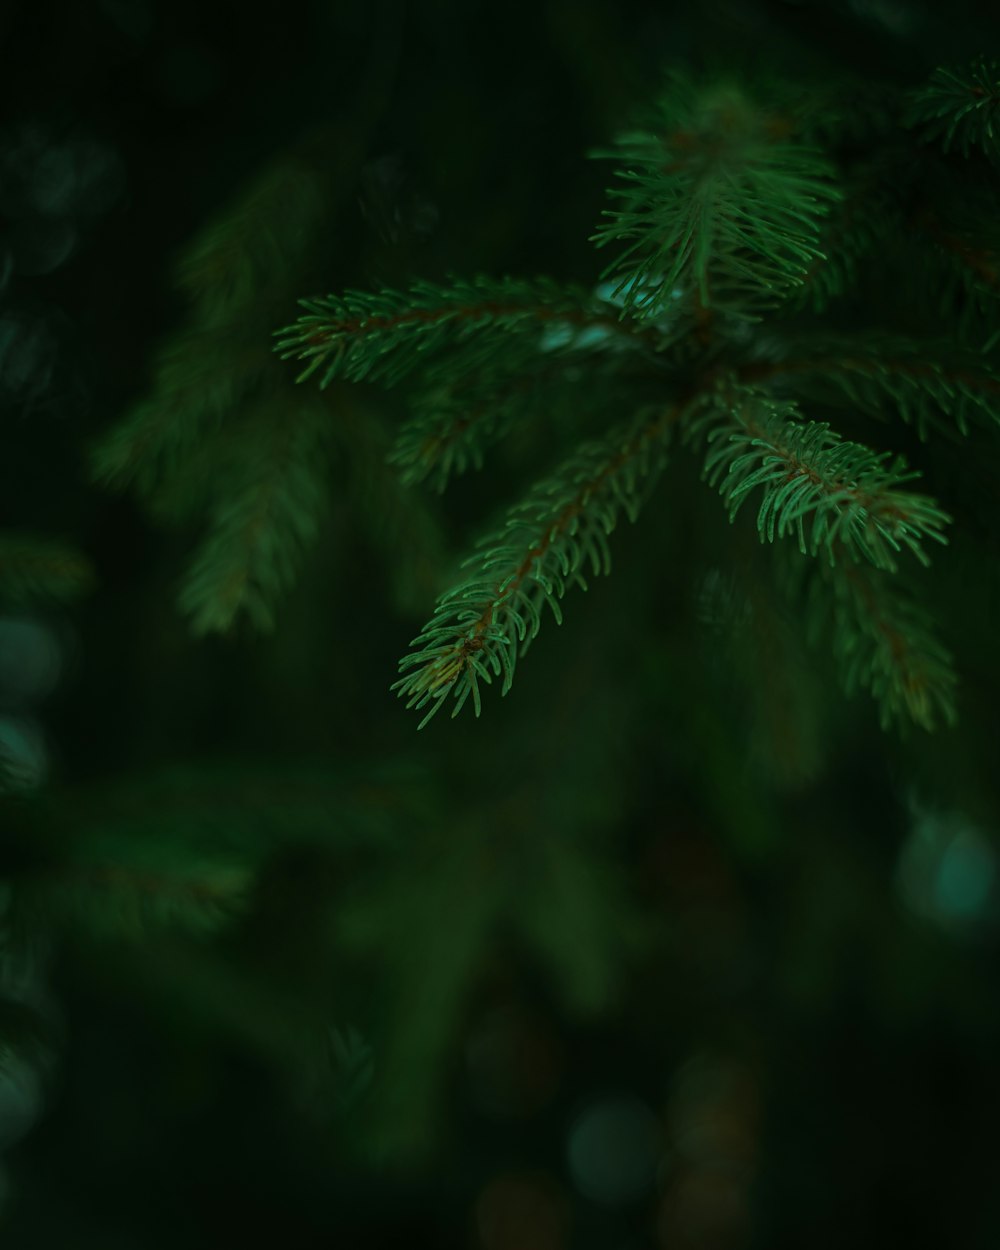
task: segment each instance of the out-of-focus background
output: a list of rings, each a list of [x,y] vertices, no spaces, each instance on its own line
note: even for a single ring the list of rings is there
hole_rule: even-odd
[[[93,564],[92,586],[69,606],[11,605],[0,616],[0,743],[18,784],[2,847],[0,906],[11,911],[1,1024],[13,1038],[0,1067],[0,1236],[11,1249],[148,1250],[245,1244],[505,1250],[882,1246],[988,1247],[1000,1244],[1000,949],[994,718],[939,737],[882,735],[870,706],[843,700],[820,657],[770,707],[732,677],[732,534],[679,528],[669,489],[615,539],[615,568],[538,637],[508,699],[490,698],[481,721],[438,719],[422,733],[388,688],[397,663],[481,521],[538,475],[513,448],[439,497],[392,488],[382,459],[400,401],[346,388],[330,393],[338,430],[332,510],[269,636],[194,637],[175,602],[199,526],[91,483],[91,446],[154,390],[167,357],[178,410],[212,387],[238,408],[243,386],[272,407],[293,401],[293,370],[270,360],[270,333],[294,318],[296,297],[456,273],[543,274],[593,285],[601,263],[588,240],[603,206],[607,169],[588,159],[652,96],[666,64],[709,69],[728,60],[902,84],[999,46],[993,8],[886,0],[715,0],[694,6],[615,0],[517,0],[505,5],[308,0],[264,10],[222,0],[8,0],[0,9],[0,400],[4,422],[2,526],[69,542]],[[256,250],[232,319],[214,320],[174,279],[205,259],[201,294],[242,274],[225,261],[250,236]],[[974,676],[982,708],[996,676],[988,653]],[[19,888],[53,864],[45,891]]]

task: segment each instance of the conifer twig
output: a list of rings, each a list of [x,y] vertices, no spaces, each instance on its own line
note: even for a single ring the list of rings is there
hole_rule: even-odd
[[[603,213],[609,220],[592,237],[599,247],[615,242],[626,245],[603,275],[615,275],[625,310],[639,317],[659,317],[674,299],[693,301],[704,316],[715,307],[752,319],[802,283],[812,263],[822,256],[818,243],[820,221],[841,196],[833,181],[833,167],[818,149],[789,137],[791,127],[737,86],[697,84],[675,74],[647,127],[622,135],[613,149],[594,154],[618,160],[617,176],[625,185],[608,192],[619,206]]]
[[[488,362],[477,372],[451,377],[433,373],[412,398],[412,414],[399,428],[389,461],[399,468],[402,481],[408,485],[427,480],[441,493],[451,478],[471,468],[482,469],[486,450],[515,428],[536,417],[550,425],[559,411],[571,411],[577,427],[581,412],[620,405],[630,382],[621,362],[634,358],[634,353],[611,350],[600,356],[587,346],[576,352],[556,352],[541,355],[532,344],[518,371],[510,371],[506,355],[499,368]],[[588,343],[594,342],[592,329],[582,331]]]
[[[294,582],[302,551],[314,538],[327,498],[325,443],[329,427],[329,412],[316,401],[287,405],[280,422],[266,409],[263,421],[247,423],[233,477],[222,484],[212,518],[212,526],[195,559],[180,596],[181,609],[190,615],[196,633],[228,631],[240,615],[247,615],[259,630],[273,629],[275,600]]]
[[[956,147],[965,156],[979,148],[996,164],[1000,164],[1000,68],[995,61],[980,58],[962,70],[941,66],[933,72],[928,83],[913,95],[908,121],[912,126],[922,126],[927,139],[940,139],[945,152]]]
[[[906,468],[905,462],[843,439],[825,423],[804,421],[793,403],[776,401],[764,393],[744,388],[729,394],[717,408],[722,393],[710,399],[689,429],[690,438],[704,437],[708,447],[703,474],[727,502],[732,520],[753,490],[763,488],[757,520],[761,540],[771,542],[794,530],[801,553],[815,555],[823,551],[832,563],[837,555],[863,559],[880,568],[895,570],[898,551],[907,547],[923,565],[929,562],[921,541],[946,542],[942,528],[950,519],[930,497],[899,489],[920,474]]]
[[[878,703],[881,728],[912,723],[932,732],[939,722],[952,726],[957,718],[955,699],[956,676],[952,656],[937,637],[934,622],[897,578],[875,568],[843,559],[832,566],[819,565],[810,586],[808,602],[812,634],[832,634],[833,652],[846,694],[867,688]]]
[[[417,281],[407,291],[349,292],[299,302],[306,311],[294,324],[280,331],[276,349],[283,358],[306,362],[296,381],[302,382],[317,372],[322,388],[336,378],[394,384],[417,367],[425,367],[440,349],[459,350],[454,372],[459,372],[462,349],[473,348],[472,360],[465,358],[464,371],[522,345],[525,334],[539,344],[543,330],[553,324],[604,328],[603,338],[625,335],[615,309],[581,289],[560,285],[548,279],[520,280],[479,276],[470,280],[454,279],[446,285]]]
[[[824,391],[835,390],[856,406],[879,412],[889,406],[905,423],[912,423],[924,439],[932,427],[940,424],[938,413],[946,414],[964,436],[973,420],[1000,425],[1000,378],[991,362],[980,353],[964,352],[950,343],[926,342],[883,335],[869,335],[866,340],[827,338],[784,340],[777,354],[738,366],[737,375],[742,382],[752,384],[805,378],[807,383]]]
[[[679,402],[652,418],[645,411],[628,427],[616,427],[601,440],[582,445],[552,477],[539,483],[508,515],[501,530],[480,540],[479,551],[464,562],[476,570],[465,582],[442,595],[430,622],[411,645],[417,649],[400,660],[400,671],[413,670],[392,685],[412,708],[430,707],[420,724],[422,728],[441,707],[449,694],[455,694],[454,717],[471,695],[477,717],[481,706],[479,678],[489,684],[494,676],[502,676],[502,695],[511,689],[516,661],[540,630],[542,608],[547,602],[558,623],[562,618],[560,602],[571,584],[588,587],[583,570],[589,560],[593,574],[611,571],[608,538],[621,510],[634,522],[646,492],[666,465],[666,441],[685,404]]]
[[[94,584],[94,571],[86,557],[73,547],[57,540],[26,534],[0,533],[0,598],[13,603],[40,599],[70,600],[86,592]]]

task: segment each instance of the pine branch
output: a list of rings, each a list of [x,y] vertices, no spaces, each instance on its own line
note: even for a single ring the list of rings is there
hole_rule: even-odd
[[[657,317],[678,295],[703,310],[722,309],[753,319],[802,283],[811,265],[822,256],[818,243],[820,222],[840,196],[833,184],[834,168],[817,149],[789,138],[791,124],[767,111],[736,87],[696,86],[676,75],[647,128],[623,135],[612,151],[595,153],[619,161],[618,178],[628,185],[609,192],[620,206],[603,214],[611,220],[592,237],[599,247],[620,242],[625,248],[604,272],[617,278],[615,293],[623,296],[626,310],[639,317]]]
[[[632,352],[570,353],[555,351],[541,356],[533,344],[517,371],[488,365],[478,373],[447,377],[444,369],[416,391],[411,402],[411,416],[400,426],[389,461],[400,468],[403,482],[413,484],[427,480],[440,493],[452,477],[483,466],[486,451],[517,427],[533,422],[551,428],[560,414],[572,414],[570,428],[580,431],[585,412],[614,409],[633,388],[623,364],[636,358]]]
[[[407,766],[380,764],[374,767],[286,764],[276,767],[262,760],[199,759],[197,763],[172,765],[45,794],[7,814],[8,864],[14,850],[13,902],[2,918],[0,944],[27,948],[35,933],[54,922],[88,934],[140,938],[162,928],[209,934],[243,911],[263,867],[274,853],[293,846],[317,848],[323,852],[396,847],[404,830],[427,817],[429,793],[426,783]]]
[[[132,486],[141,494],[148,495],[175,476],[186,458],[197,450],[202,440],[220,426],[260,385],[271,364],[265,345],[253,335],[253,328],[243,325],[236,327],[201,327],[172,336],[158,353],[149,394],[101,439],[92,452],[92,476],[96,482],[122,489]]]
[[[180,595],[180,607],[191,616],[195,633],[227,632],[242,614],[258,629],[266,632],[273,628],[275,602],[294,582],[303,551],[314,538],[327,500],[327,468],[324,448],[330,417],[322,403],[301,401],[277,417],[269,408],[245,429],[239,460],[228,481],[221,482],[210,531],[195,560]]]
[[[121,489],[132,487],[147,498],[163,487],[173,491],[174,480],[208,437],[255,399],[269,383],[268,373],[282,374],[269,349],[269,335],[277,315],[301,280],[304,263],[328,222],[333,202],[329,188],[329,152],[316,152],[283,157],[273,162],[194,238],[181,254],[175,266],[174,280],[191,304],[185,328],[167,339],[155,358],[147,394],[100,441],[92,451],[91,468],[94,481]]]
[[[299,266],[327,218],[329,206],[319,169],[312,163],[288,155],[269,164],[255,181],[240,193],[231,207],[214,218],[183,253],[176,266],[175,283],[189,298],[201,324],[215,324],[235,317],[246,305],[258,301],[261,293]]]
[[[904,461],[844,440],[825,423],[803,421],[794,403],[777,401],[760,392],[745,390],[728,394],[720,405],[711,399],[687,429],[690,439],[705,439],[707,452],[703,476],[721,492],[732,521],[753,490],[763,488],[756,524],[762,543],[795,532],[802,554],[826,554],[831,563],[838,552],[889,570],[896,569],[895,554],[908,547],[922,564],[930,562],[921,544],[926,539],[946,543],[941,527],[951,519],[929,497],[899,489],[920,474],[906,469]]]
[[[94,572],[88,560],[77,549],[56,540],[23,534],[0,534],[0,599],[14,604],[42,600],[69,601],[89,591],[94,583]]]
[[[322,388],[336,378],[394,385],[414,369],[426,367],[437,352],[458,347],[463,351],[462,368],[455,361],[454,372],[469,372],[523,345],[524,337],[538,346],[548,326],[603,328],[602,339],[625,336],[615,309],[581,289],[563,286],[548,279],[522,280],[479,277],[470,280],[454,279],[446,285],[417,281],[407,291],[349,292],[300,302],[308,312],[282,331],[276,347],[282,358],[307,362],[297,382],[317,374]]]
[[[459,386],[446,384],[425,391],[414,399],[411,417],[401,426],[389,456],[390,463],[399,469],[401,482],[410,487],[426,480],[441,494],[452,477],[462,475],[471,468],[478,470],[483,467],[485,450],[507,433],[519,414],[518,400],[523,396],[529,385],[523,380],[509,384],[506,399],[496,395],[496,387]]]
[[[921,341],[888,335],[866,334],[863,339],[832,336],[759,341],[756,352],[759,358],[737,368],[739,377],[745,383],[787,382],[796,387],[802,379],[809,396],[842,402],[846,398],[854,407],[879,414],[888,409],[906,423],[914,425],[922,439],[941,424],[939,413],[949,418],[964,436],[972,424],[1000,425],[1000,376],[990,361],[980,353],[964,351],[949,341]]]
[[[236,915],[246,904],[252,877],[251,868],[237,860],[203,859],[168,867],[142,865],[124,862],[66,864],[57,876],[42,883],[47,907],[54,908],[63,919],[77,922],[90,930],[116,937],[146,935],[151,928],[179,928],[198,933],[211,933]]]
[[[389,459],[400,471],[401,480],[409,486],[429,479],[438,493],[444,490],[450,477],[482,466],[486,449],[501,439],[525,411],[527,397],[544,369],[562,374],[563,362],[541,356],[537,342],[530,341],[508,345],[499,363],[493,353],[477,353],[477,360],[457,359],[452,351],[438,369],[425,371],[410,403],[411,416],[399,428]]]
[[[931,732],[940,723],[953,726],[957,718],[955,698],[956,677],[951,654],[937,637],[933,619],[897,578],[869,566],[839,560],[833,567],[817,564],[808,588],[807,605],[812,638],[825,633],[831,638],[842,685],[849,696],[859,689],[868,689],[878,704],[882,729],[913,723]]]
[[[962,70],[944,67],[936,69],[927,84],[913,95],[908,119],[911,126],[921,127],[927,140],[941,140],[944,151],[957,149],[966,157],[976,150],[981,151],[995,164],[1000,164],[1000,69],[996,61],[981,58]]]
[[[502,676],[502,695],[511,689],[516,661],[540,630],[542,609],[547,602],[558,623],[562,618],[560,602],[571,584],[588,587],[583,571],[589,559],[593,574],[610,572],[610,551],[607,540],[622,510],[634,522],[645,494],[665,467],[665,443],[683,405],[676,405],[651,420],[647,412],[633,422],[579,448],[552,477],[539,483],[508,515],[501,530],[479,540],[480,551],[464,562],[476,570],[465,582],[442,595],[430,622],[412,644],[416,649],[400,661],[400,671],[414,670],[391,686],[417,710],[431,705],[420,724],[421,729],[443,705],[449,693],[455,696],[454,718],[471,695],[477,717],[481,709],[480,679],[489,684],[494,676]]]

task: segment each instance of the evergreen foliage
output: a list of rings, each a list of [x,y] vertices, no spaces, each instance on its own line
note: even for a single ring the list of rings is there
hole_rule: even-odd
[[[337,204],[328,138],[322,136],[275,160],[180,253],[175,266],[175,284],[189,302],[188,323],[164,343],[154,363],[149,393],[92,450],[94,480],[116,489],[132,489],[160,522],[187,528],[198,522],[204,527],[179,591],[179,604],[197,634],[230,632],[244,621],[259,632],[274,628],[277,603],[295,584],[300,566],[330,508],[333,470],[339,461],[363,454],[358,435],[332,397],[287,393],[282,369],[269,350],[269,333],[277,316],[305,275],[305,259],[312,256]],[[409,541],[420,535],[431,550],[438,545],[434,524],[408,499]],[[432,558],[414,550],[413,559]]]
[[[66,602],[86,593],[94,585],[94,574],[89,562],[81,553],[69,544],[33,535],[8,533],[0,535],[0,599],[12,604],[45,601]]]
[[[597,342],[602,344],[615,329],[613,310],[581,289],[563,288],[545,278],[531,282],[481,276],[470,281],[455,279],[447,285],[416,282],[406,291],[356,292],[301,302],[307,312],[281,336],[276,348],[283,357],[307,361],[307,366],[296,378],[301,382],[316,373],[323,388],[336,377],[351,381],[378,381],[391,386],[444,351],[457,354],[463,370],[474,373],[495,354],[498,341],[511,350],[525,336],[541,347],[541,331],[548,323],[598,329]]]
[[[838,412],[912,424],[921,439],[992,434],[998,417],[996,368],[981,339],[963,346],[939,324],[915,335],[892,305],[863,330],[845,331],[829,318],[861,289],[877,314],[896,268],[915,260],[882,243],[899,222],[900,186],[890,187],[887,172],[899,168],[913,117],[943,107],[940,74],[911,98],[900,96],[876,115],[868,136],[850,109],[836,122],[829,100],[806,109],[792,88],[762,92],[735,80],[694,81],[674,73],[644,128],[628,131],[610,151],[626,184],[594,241],[619,247],[595,296],[548,282],[480,278],[304,301],[305,313],[279,336],[278,352],[306,364],[299,377],[399,384],[415,375],[414,412],[390,457],[408,484],[429,478],[442,490],[451,474],[482,466],[487,448],[511,430],[553,354],[539,327],[556,325],[556,342],[589,387],[608,386],[607,413],[629,404],[637,417],[582,446],[539,483],[465,563],[472,571],[440,596],[434,615],[403,661],[395,689],[428,720],[453,693],[456,713],[469,699],[480,714],[480,681],[511,689],[515,664],[539,630],[545,602],[561,621],[561,599],[589,561],[594,573],[610,569],[608,537],[622,507],[634,521],[640,501],[664,468],[665,437],[676,424],[688,442],[705,446],[704,473],[722,492],[732,518],[760,486],[757,527],[763,541],[795,536],[801,552],[847,567],[832,581],[834,646],[848,690],[864,685],[877,697],[883,722],[909,718],[926,728],[953,715],[951,659],[925,613],[852,566],[859,558],[892,575],[904,551],[925,565],[951,517],[932,496],[906,488],[919,475],[902,456],[846,437],[835,427]],[[915,146],[908,162],[925,172],[902,180],[919,197],[934,198],[940,175],[933,149]],[[639,404],[630,388],[637,370],[660,389],[659,411]],[[922,209],[903,242],[918,253],[929,219]],[[943,132],[931,126],[923,141],[951,144],[962,116]],[[985,142],[991,114],[985,106],[974,114]],[[812,420],[798,403],[818,405],[832,420]],[[970,249],[955,245],[955,258],[969,267]],[[987,70],[973,70],[976,101]]]
[[[813,576],[809,609],[813,633],[823,630],[830,639],[846,692],[867,688],[878,701],[882,728],[912,722],[929,731],[943,724],[953,725],[957,718],[955,695],[956,678],[952,655],[936,635],[934,619],[904,583],[870,567],[842,562]]]
[[[541,278],[459,277],[304,299],[299,320],[277,332],[276,356],[298,364],[298,390],[261,347],[262,322],[304,277],[287,240],[268,233],[269,205],[290,170],[278,163],[182,257],[178,282],[191,301],[191,323],[163,351],[150,394],[94,451],[97,479],[136,490],[164,523],[208,522],[179,598],[195,633],[229,632],[241,619],[269,631],[307,549],[341,505],[331,490],[340,456],[352,464],[343,488],[352,515],[410,586],[398,599],[406,615],[440,590],[432,616],[413,640],[393,687],[425,725],[445,706],[482,710],[484,685],[506,693],[548,610],[560,624],[568,591],[612,570],[612,538],[623,516],[636,524],[668,474],[685,471],[674,450],[688,447],[734,524],[752,501],[757,535],[775,558],[702,586],[697,614],[747,682],[756,720],[790,778],[809,774],[818,751],[801,640],[828,649],[845,692],[868,691],[884,728],[954,724],[958,675],[927,602],[931,560],[962,520],[960,495],[939,504],[924,445],[976,446],[994,438],[1000,410],[992,325],[970,324],[959,292],[977,292],[986,311],[995,295],[973,201],[952,213],[940,177],[952,167],[929,144],[975,148],[970,126],[918,126],[939,89],[885,98],[869,119],[792,87],[673,75],[647,123],[597,155],[617,161],[617,187],[594,242],[616,254],[591,287]],[[412,1152],[430,1126],[448,1027],[496,931],[516,932],[581,1011],[604,1003],[632,930],[597,846],[524,828],[514,877],[493,873],[490,847],[506,817],[501,808],[494,823],[441,830],[430,871],[417,849],[348,897],[329,939],[362,962],[386,943],[397,952],[395,1012],[377,1056],[349,1021],[322,1025],[344,1109],[373,1081],[370,1138],[385,1155]],[[96,933],[219,932],[245,913],[277,845],[267,797],[251,819],[243,797],[232,833],[188,806],[177,820],[168,801],[148,843],[101,814],[101,832],[79,837],[86,854],[50,881],[42,865],[28,894]],[[480,536],[443,591],[441,526],[425,495],[515,452],[556,459]],[[923,305],[900,306],[900,274],[918,258],[922,273],[950,265],[952,287]],[[299,167],[296,238],[321,229],[324,198]],[[405,410],[393,427],[358,384],[399,392]],[[311,822],[283,809],[290,841],[309,842]],[[747,795],[724,819],[747,826]],[[580,915],[579,925],[553,924],[554,913]],[[198,793],[203,782],[187,777],[176,792]],[[427,888],[414,894],[411,879],[427,869]],[[414,968],[434,982],[430,1001]],[[449,907],[447,931],[433,922]]]
[[[636,416],[578,447],[481,541],[463,580],[443,592],[431,621],[413,643],[394,688],[428,719],[454,694],[454,715],[469,699],[479,715],[482,682],[510,690],[516,662],[536,635],[546,602],[558,621],[567,588],[611,567],[607,538],[622,508],[635,521],[640,501],[663,470],[666,436],[679,423],[690,443],[704,435],[706,474],[736,514],[751,491],[763,487],[756,526],[769,541],[794,533],[802,552],[836,561],[862,558],[891,573],[904,547],[925,563],[949,516],[932,498],[901,488],[915,477],[903,458],[842,437],[832,422],[808,420],[788,391],[835,414],[840,407],[913,424],[922,439],[996,422],[998,380],[990,356],[941,335],[913,337],[884,322],[852,335],[827,327],[823,318],[871,275],[900,197],[883,170],[897,167],[906,124],[935,120],[920,133],[966,151],[990,141],[989,70],[981,63],[964,79],[940,71],[924,90],[885,108],[871,128],[878,149],[854,156],[862,137],[851,109],[835,122],[833,105],[793,108],[796,92],[672,74],[654,113],[607,151],[625,182],[594,241],[619,248],[596,292],[548,280],[478,277],[303,300],[303,316],[279,334],[277,353],[304,364],[297,378],[410,387],[412,410],[388,455],[404,491],[427,481],[441,492],[454,475],[482,467],[488,450],[530,417],[542,423],[576,387],[582,411],[631,409]],[[229,343],[255,325],[258,278],[275,258],[294,270],[260,207],[290,173],[279,162],[232,212],[207,230],[182,261],[179,281],[195,302],[196,327],[165,350],[153,396],[104,441],[94,463],[103,481],[135,484],[166,517],[209,508],[210,530],[193,563],[179,600],[197,632],[226,631],[242,616],[266,630],[326,507],[336,412],[315,400],[287,398],[249,338],[244,372]],[[888,719],[904,707],[924,726],[932,719],[897,663],[903,644],[865,650],[864,640],[897,638],[947,671],[946,653],[911,612],[887,611],[892,627],[872,625],[872,605],[885,597],[843,590],[858,583],[856,570],[835,595],[837,654],[854,656],[844,680],[871,687]],[[963,270],[965,282],[983,284],[984,263],[928,209],[916,221]],[[300,188],[296,239],[319,227],[322,198],[305,170],[294,169]],[[739,330],[784,305],[788,311],[765,331]],[[226,369],[217,369],[206,343],[226,337]],[[242,406],[238,435],[227,412]]]
[[[227,632],[241,612],[262,631],[274,628],[273,605],[294,581],[301,553],[313,540],[326,507],[329,470],[330,412],[319,401],[297,405],[278,423],[269,407],[262,413],[245,412],[241,432],[242,448],[211,511],[209,532],[188,575],[180,597],[180,607],[190,615],[195,632]]]
[[[541,627],[543,606],[548,605],[558,624],[563,620],[560,601],[572,584],[586,589],[586,567],[595,575],[610,572],[611,558],[608,539],[622,510],[635,522],[644,496],[666,465],[665,445],[675,413],[672,409],[651,417],[646,412],[629,428],[614,428],[603,440],[587,443],[509,512],[500,530],[479,540],[481,550],[464,562],[475,569],[464,582],[442,595],[430,623],[411,645],[417,649],[402,660],[400,668],[417,670],[394,683],[411,707],[432,706],[421,722],[421,727],[439,710],[448,694],[455,694],[454,717],[471,695],[477,716],[481,708],[480,679],[489,685],[494,676],[502,677],[501,693],[506,694],[512,685],[517,658],[523,655]]]
[[[609,193],[621,206],[605,213],[611,220],[594,235],[597,245],[626,244],[601,276],[616,275],[615,295],[622,295],[626,308],[648,318],[658,315],[679,296],[703,309],[725,309],[738,316],[751,317],[772,306],[791,289],[802,284],[812,263],[825,258],[818,245],[821,221],[839,197],[832,164],[822,152],[796,138],[794,124],[735,84],[698,83],[675,73],[645,127],[622,135],[614,149],[600,154],[617,161],[616,175],[628,184]]]
[[[1000,193],[994,61],[935,65],[930,5],[728,3],[640,20],[630,3],[525,5],[504,46],[533,57],[527,14],[544,13],[546,84],[508,95],[512,56],[484,83],[456,7],[357,6],[357,31],[372,21],[372,63],[361,65],[349,9],[315,0],[287,27],[288,42],[336,29],[296,85],[277,74],[273,116],[218,166],[252,157],[259,172],[204,218],[172,269],[179,319],[156,351],[110,351],[150,362],[148,378],[91,448],[88,525],[69,543],[63,501],[46,518],[24,485],[26,528],[0,532],[0,1216],[37,1245],[126,1239],[130,1193],[147,1241],[212,1243],[243,1231],[292,1244],[443,1245],[476,1231],[495,1250],[568,1237],[539,1204],[490,1201],[522,1164],[557,1178],[558,1204],[593,1222],[596,1201],[572,1168],[581,1123],[610,1087],[634,1090],[660,1123],[643,1227],[665,1243],[798,1244],[820,1225],[821,1182],[852,1158],[852,1193],[878,1214],[912,1185],[914,1159],[945,1193],[929,1244],[995,1244],[988,1092],[1000,1023],[991,992],[1000,930],[992,756],[996,716],[1000,450]],[[675,71],[632,125],[626,100],[666,40],[722,16],[756,40],[743,70]],[[64,1051],[44,1130],[7,1154],[17,1082],[47,1086]],[[410,158],[440,207],[438,235],[407,219]],[[258,147],[330,109],[330,84],[350,106],[277,156]],[[630,1198],[583,1229],[624,1243],[640,1234]],[[877,27],[853,81],[836,72],[837,42]],[[954,1089],[981,1112],[981,1140],[960,1140]],[[165,1167],[185,1209],[152,1230]],[[594,1154],[624,1173],[628,1151],[613,1133]],[[945,1091],[914,1102],[929,1063]],[[968,1194],[990,1206],[975,1241]],[[809,55],[798,27],[832,37]],[[931,1119],[949,1151],[925,1151]],[[102,493],[129,492],[143,516]],[[211,178],[189,193],[214,202]]]
[[[732,520],[753,490],[764,487],[756,522],[761,539],[771,542],[794,531],[802,554],[816,555],[824,550],[831,563],[846,556],[865,559],[877,567],[896,571],[895,555],[905,546],[924,564],[930,563],[920,540],[946,541],[941,528],[949,519],[928,497],[897,489],[916,475],[899,460],[887,465],[888,453],[877,455],[866,448],[843,440],[824,423],[804,421],[793,403],[775,404],[769,397],[746,389],[726,396],[721,415],[711,410],[688,426],[692,435],[703,435],[708,447],[704,473],[728,503]]]
[[[1000,68],[995,61],[981,59],[966,68],[942,67],[937,69],[923,88],[914,93],[910,111],[910,123],[921,127],[929,139],[940,139],[945,152],[955,147],[965,156],[976,150],[983,152],[993,163],[1000,164]]]
[[[923,441],[932,434],[948,437],[953,426],[964,436],[973,427],[992,429],[997,421],[1000,380],[992,360],[946,340],[905,338],[875,333],[866,334],[862,340],[831,334],[804,336],[793,331],[771,339],[763,338],[753,346],[753,357],[740,366],[739,377],[746,382],[770,381],[771,385],[800,394],[805,400],[833,408],[847,403],[853,409],[883,420],[897,419],[914,426]]]
[[[208,765],[180,765],[75,790],[70,817],[65,804],[40,795],[23,797],[17,812],[7,812],[12,834],[32,855],[19,907],[55,917],[72,931],[110,940],[140,940],[159,930],[212,935],[245,912],[259,874],[283,843],[386,846],[395,839],[393,827],[366,803],[366,787],[378,783],[378,776],[347,778],[330,769],[308,767],[247,770],[245,763],[217,760]],[[334,804],[342,815],[339,828],[330,827],[329,812]]]

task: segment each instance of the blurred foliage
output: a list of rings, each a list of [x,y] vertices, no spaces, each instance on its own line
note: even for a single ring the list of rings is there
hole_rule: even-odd
[[[4,152],[24,174],[2,194],[2,316],[25,331],[2,339],[0,394],[10,413],[0,591],[20,642],[0,631],[0,1233],[12,1247],[203,1247],[260,1239],[287,1246],[581,1247],[992,1246],[1000,1233],[995,1135],[1000,949],[996,789],[997,451],[978,372],[996,325],[992,242],[943,174],[955,160],[992,195],[977,121],[949,121],[938,66],[988,65],[1000,25],[978,6],[851,0],[720,0],[681,12],[628,0],[486,8],[310,3],[267,23],[232,5],[36,2],[2,10]],[[614,137],[655,93],[664,65],[709,76],[727,52],[830,88],[808,142],[835,137],[845,179],[885,205],[885,220],[852,219],[850,193],[817,223],[817,248],[844,237],[837,273],[803,289],[803,307],[832,310],[831,293],[857,284],[826,340],[797,348],[816,421],[850,409],[844,439],[869,447],[899,410],[893,439],[956,520],[930,603],[960,667],[959,726],[903,739],[880,732],[876,710],[835,690],[866,654],[809,648],[850,590],[810,585],[803,619],[768,588],[802,569],[729,520],[691,462],[643,502],[644,528],[616,546],[614,579],[595,578],[577,627],[540,631],[518,692],[474,726],[440,717],[419,738],[385,679],[476,533],[490,532],[566,443],[600,432],[631,352],[541,422],[583,343],[555,339],[556,377],[533,378],[524,420],[502,417],[490,471],[451,479],[446,510],[430,486],[474,455],[400,482],[411,445],[463,401],[430,377],[413,412],[392,392],[294,387],[270,337],[309,292],[395,290],[461,273],[548,273],[559,286],[591,281],[592,228],[604,204],[604,172],[584,154]],[[912,353],[885,371],[870,352],[828,363],[875,307],[897,313],[907,341],[931,342],[959,318],[961,373],[915,379]],[[953,138],[920,205],[899,155],[870,166],[859,135],[896,126],[893,99],[908,98],[915,134]],[[902,219],[934,261],[885,286],[870,258],[899,258]],[[631,1098],[656,1122],[649,1148],[605,1136]],[[269,583],[254,503],[267,497],[287,578]],[[230,569],[229,598],[188,604],[207,558]],[[55,688],[26,681],[45,643],[62,657]],[[206,637],[249,610],[271,633]],[[93,483],[87,457],[97,444],[100,480],[143,485],[140,498]],[[645,1189],[620,1203],[594,1196],[625,1191],[631,1150]],[[768,369],[781,352],[746,342],[745,368]]]

